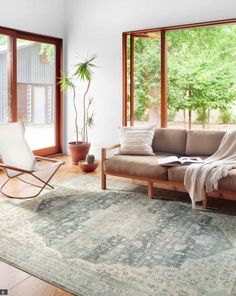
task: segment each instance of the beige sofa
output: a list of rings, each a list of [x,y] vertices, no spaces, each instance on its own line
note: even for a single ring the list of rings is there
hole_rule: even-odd
[[[154,156],[146,156],[120,155],[116,154],[110,157],[107,157],[107,152],[111,150],[119,148],[119,144],[106,148],[102,148],[102,170],[101,174],[102,182],[102,189],[106,190],[106,176],[110,175],[141,180],[147,181],[148,187],[148,197],[152,199],[153,191],[153,183],[156,183],[158,187],[178,191],[186,191],[184,185],[184,177],[187,166],[171,167],[158,166],[158,159],[172,155],[183,156],[198,156],[205,158],[215,153],[218,148],[225,133],[222,131],[200,130],[167,129],[161,128],[160,129],[156,129],[153,141],[153,150],[156,155]],[[205,209],[207,206],[207,200],[208,196],[236,200],[236,169],[233,169],[228,177],[222,178],[219,183],[219,190],[212,192],[206,194],[202,205]]]

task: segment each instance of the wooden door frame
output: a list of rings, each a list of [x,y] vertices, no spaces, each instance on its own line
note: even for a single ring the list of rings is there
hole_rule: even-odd
[[[41,156],[45,156],[63,152],[63,104],[62,100],[63,98],[63,94],[59,87],[58,82],[62,74],[63,64],[63,40],[60,38],[37,34],[29,32],[8,28],[2,27],[0,25],[0,34],[7,35],[10,39],[9,53],[8,66],[8,92],[11,104],[11,121],[13,122],[17,121],[17,43],[16,45],[17,39],[21,39],[38,42],[46,43],[55,45],[56,56],[55,65],[55,108],[56,112],[55,117],[55,146],[37,150],[34,151],[35,154]]]
[[[134,104],[135,104],[134,97],[134,61],[134,34],[131,34],[130,37],[130,126],[133,126],[134,124],[134,113],[135,109]]]
[[[222,20],[212,21],[196,23],[179,25],[162,27],[157,28],[145,29],[123,32],[122,35],[122,80],[123,84],[122,86],[123,90],[122,92],[123,96],[122,101],[122,122],[123,126],[127,126],[128,120],[127,108],[128,106],[128,85],[127,81],[128,77],[127,68],[127,49],[128,37],[130,37],[130,101],[130,125],[133,126],[134,122],[134,59],[134,43],[133,41],[134,37],[138,37],[153,38],[149,36],[148,37],[148,33],[160,32],[161,39],[160,50],[160,56],[161,60],[160,65],[160,76],[161,84],[160,82],[161,89],[160,96],[161,104],[160,125],[163,129],[167,127],[168,117],[168,69],[168,48],[167,43],[166,32],[175,30],[196,28],[197,27],[203,27],[221,25],[233,23],[236,23],[236,18]]]

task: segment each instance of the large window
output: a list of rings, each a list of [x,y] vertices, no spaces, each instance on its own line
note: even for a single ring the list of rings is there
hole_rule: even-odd
[[[6,29],[0,28],[0,123],[16,121],[20,121],[24,122],[26,129],[26,137],[31,148],[36,153],[40,155],[47,155],[57,153],[61,151],[61,141],[60,137],[61,133],[61,95],[57,81],[61,74],[61,60],[62,40],[55,38],[42,36]]]
[[[232,20],[227,21],[194,25],[154,29],[123,33],[123,101],[124,105],[123,112],[123,125],[155,124],[162,127],[185,128],[193,129],[205,128],[226,130],[235,127],[236,119],[236,23]]]

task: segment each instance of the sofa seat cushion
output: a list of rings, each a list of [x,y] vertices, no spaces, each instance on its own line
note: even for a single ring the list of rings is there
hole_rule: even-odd
[[[184,165],[186,166],[177,166],[169,167],[168,172],[168,180],[170,181],[179,182],[183,183],[184,181],[185,173],[188,166],[189,165]],[[199,157],[204,160],[205,159],[209,157],[205,156],[198,156],[197,154],[197,157]]]
[[[185,173],[188,166],[187,165],[185,166],[179,166],[169,167],[168,172],[168,180],[170,181],[179,182],[183,183],[184,181]]]
[[[219,190],[230,191],[236,192],[236,169],[232,169],[234,170],[231,170],[230,175],[221,179],[219,182]],[[179,166],[177,167],[173,167],[169,168],[168,173],[168,180],[170,181],[179,182],[183,183],[184,181],[185,173],[188,166]]]
[[[236,169],[234,169],[230,171],[230,175],[221,179],[219,183],[219,188],[220,190],[231,191],[236,192]]]
[[[116,155],[110,158],[105,161],[105,168],[107,173],[133,176],[145,178],[153,178],[161,180],[167,180],[167,167],[159,166],[158,163],[158,159],[165,157],[170,156],[170,154],[161,154],[153,156],[140,156],[120,155]]]

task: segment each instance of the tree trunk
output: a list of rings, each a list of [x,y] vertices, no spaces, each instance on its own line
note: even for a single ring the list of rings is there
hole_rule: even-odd
[[[187,128],[186,123],[186,110],[184,108],[183,112],[184,120],[184,128],[186,129]]]
[[[206,127],[206,109],[203,109],[202,118],[202,128],[205,129]]]
[[[207,118],[208,130],[210,127],[210,109],[208,109],[208,120]]]
[[[188,120],[189,118],[188,124],[188,128],[189,130],[192,129],[192,111],[190,108],[188,111]]]

